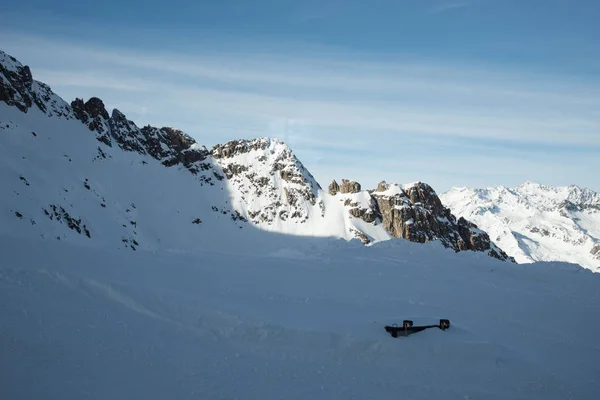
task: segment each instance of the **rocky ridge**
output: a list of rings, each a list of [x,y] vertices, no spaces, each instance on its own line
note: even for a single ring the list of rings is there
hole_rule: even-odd
[[[491,242],[487,234],[463,218],[457,219],[444,207],[431,187],[423,183],[401,186],[382,183],[374,190],[365,191],[358,182],[343,179],[340,184],[334,181],[325,192],[285,143],[276,139],[262,138],[250,140],[236,140],[208,149],[180,130],[169,127],[138,126],[116,108],[109,114],[102,100],[94,97],[87,100],[75,99],[70,105],[54,94],[48,86],[33,79],[30,69],[4,53],[0,52],[0,100],[24,113],[35,107],[48,117],[78,121],[96,136],[97,154],[94,160],[109,162],[115,150],[142,155],[141,163],[158,162],[165,167],[187,170],[201,186],[219,186],[212,190],[228,190],[229,200],[211,206],[212,212],[229,215],[237,223],[251,223],[265,229],[291,234],[342,237],[346,239],[357,238],[366,244],[395,237],[420,242],[438,240],[446,247],[456,251],[469,250],[485,252],[493,257],[505,260],[510,259]],[[133,232],[122,240],[135,248],[139,245],[133,224],[124,223]],[[196,225],[201,225],[203,219],[196,215],[190,220]],[[99,193],[95,193],[104,208],[107,202]],[[85,188],[91,190],[86,179]]]
[[[387,232],[393,237],[422,243],[434,240],[438,240],[446,247],[457,251],[470,250],[487,252],[490,256],[504,260],[511,259],[491,241],[488,235],[474,224],[463,218],[456,218],[449,209],[443,206],[439,198],[431,186],[421,182],[405,185],[391,184],[381,181],[376,189],[367,191],[369,197],[360,201],[354,201],[351,196],[340,199],[348,208],[348,212],[354,217],[373,224],[382,224]],[[341,187],[345,186],[347,190],[339,190],[340,194],[349,194],[360,193],[355,190],[361,186],[344,179]],[[336,187],[335,180],[329,188]]]

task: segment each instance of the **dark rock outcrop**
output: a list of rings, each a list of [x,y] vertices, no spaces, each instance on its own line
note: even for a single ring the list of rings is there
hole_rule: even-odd
[[[329,194],[334,195],[339,194],[337,193],[344,194],[348,194],[359,193],[361,190],[361,186],[358,182],[345,179],[343,179],[339,185],[335,179],[329,186]]]
[[[487,252],[490,256],[503,260],[513,260],[491,242],[489,236],[475,225],[463,218],[457,219],[448,208],[444,207],[436,193],[429,185],[419,182],[407,187],[401,187],[397,185],[391,185],[383,181],[378,185],[377,189],[368,192],[371,199],[368,205],[362,207],[348,199],[344,204],[351,207],[348,211],[353,217],[358,218],[370,223],[379,221],[390,235],[394,237],[422,243],[438,239],[445,247],[458,251],[469,250]]]
[[[116,145],[125,151],[136,152],[143,155],[147,155],[159,161],[167,167],[182,165],[196,176],[202,171],[209,171],[213,169],[212,165],[207,159],[211,153],[203,146],[198,145],[193,138],[179,130],[168,127],[156,128],[149,125],[140,129],[119,110],[114,109],[110,118],[101,99],[93,97],[84,103],[82,99],[77,99],[72,102],[72,108],[76,118],[82,121],[92,131],[97,132],[97,139],[108,146]],[[200,179],[202,183],[212,183],[213,178],[219,179],[220,175],[218,171],[212,171],[214,174],[203,175]]]
[[[32,75],[29,66],[17,66],[13,69],[5,68],[1,62],[0,64],[0,73],[4,76],[0,78],[0,100],[11,106],[14,106],[23,112],[27,112],[33,103],[30,93],[33,81]],[[7,56],[15,63],[17,62],[13,57]]]
[[[600,244],[595,244],[592,248],[590,252],[596,259],[600,260]]]
[[[340,189],[340,187],[336,180],[333,180],[331,184],[329,185],[328,190],[329,194],[333,196],[337,195]]]
[[[96,138],[101,142],[108,146],[112,146],[110,135],[109,115],[101,99],[93,97],[86,102],[78,98],[71,103],[72,110],[75,117],[88,126],[89,130],[96,132]]]
[[[342,179],[342,181],[339,187],[339,192],[343,194],[352,193],[359,193],[361,190],[361,186],[358,182],[345,179]]]
[[[0,50],[0,101],[5,102],[7,105],[16,107],[22,112],[27,113],[34,105],[42,112],[50,116],[55,116],[62,118],[71,119],[72,117],[69,106],[64,101],[54,94],[46,84],[33,80],[31,71],[28,66],[24,66],[13,57],[5,53]]]
[[[402,189],[398,187],[397,192],[392,194],[386,192],[389,186],[381,183],[377,189],[385,189],[385,191],[378,190],[372,193],[377,203],[377,207],[386,230],[395,237],[399,237],[418,242],[425,242],[433,240],[438,240],[446,247],[459,251],[465,250],[488,251],[490,255],[503,260],[510,259],[506,254],[494,246],[486,233],[478,229],[476,225],[462,218],[457,220],[448,208],[444,207],[436,193],[429,185],[419,182],[409,187]]]

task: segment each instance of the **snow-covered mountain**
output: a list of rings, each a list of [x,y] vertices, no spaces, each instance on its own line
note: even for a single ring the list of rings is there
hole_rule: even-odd
[[[441,195],[442,202],[452,210],[455,214],[473,221],[490,235],[493,241],[500,246],[519,263],[529,263],[535,261],[562,261],[576,263],[591,270],[600,271],[600,194],[574,185],[563,187],[553,187],[530,182],[526,182],[516,188],[494,187],[483,189],[455,188]]]
[[[139,127],[117,109],[109,114],[100,98],[77,99],[69,104],[53,93],[48,86],[33,79],[30,69],[5,53],[0,52],[0,177],[4,195],[0,198],[1,232],[12,232],[24,237],[35,236],[95,245],[136,249],[198,249],[207,237],[220,236],[229,241],[245,229],[257,229],[286,234],[340,238],[348,240],[359,238],[365,245],[393,238],[403,238],[417,242],[438,241],[445,247],[455,251],[470,250],[481,251],[501,260],[511,260],[505,253],[491,242],[487,234],[463,218],[458,219],[442,205],[435,191],[425,183],[402,185],[382,183],[374,190],[362,190],[359,184],[351,181],[333,182],[325,192],[286,144],[276,139],[236,140],[208,149],[183,132],[173,128]]]
[[[445,208],[431,187],[423,183],[404,185],[382,183],[373,190],[363,190],[357,182],[342,179],[323,190],[286,145],[275,139],[234,141],[207,149],[174,128],[138,127],[117,110],[109,114],[100,99],[76,100],[69,105],[32,77],[29,69],[0,52],[0,356],[0,399],[246,399],[381,399],[398,396],[414,399],[592,399],[600,397],[599,331],[600,275],[571,264],[538,262],[526,266],[506,262],[485,233]],[[392,338],[383,328],[410,318],[418,325],[436,323],[447,317],[451,322],[450,330],[429,329],[408,337]],[[579,213],[586,202],[573,202],[569,207]]]

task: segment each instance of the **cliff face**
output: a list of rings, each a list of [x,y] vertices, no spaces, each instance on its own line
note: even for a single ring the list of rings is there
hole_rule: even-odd
[[[444,207],[432,187],[422,182],[406,185],[389,184],[382,181],[375,190],[367,191],[369,197],[368,201],[357,202],[350,199],[345,199],[345,205],[349,207],[348,211],[351,215],[368,223],[381,223],[387,232],[393,237],[422,243],[438,239],[445,247],[458,251],[469,250],[487,252],[490,256],[504,260],[510,259],[504,252],[492,243],[488,235],[472,223],[463,218],[457,219],[448,208]],[[338,193],[332,190],[336,181],[330,187],[330,192]],[[353,184],[352,188],[361,187]]]

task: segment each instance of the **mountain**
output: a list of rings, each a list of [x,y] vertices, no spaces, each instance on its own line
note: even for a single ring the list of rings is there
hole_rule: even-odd
[[[536,261],[562,261],[575,263],[595,271],[600,271],[600,194],[590,190],[573,185],[565,187],[553,187],[530,182],[526,182],[516,188],[494,187],[484,189],[454,188],[440,196],[443,203],[451,209],[455,214],[473,221],[490,234],[491,238],[519,263],[530,263]]]
[[[162,249],[183,250],[196,249],[209,238],[216,235],[228,240],[243,234],[236,231],[258,229],[281,234],[357,239],[368,245],[397,237],[416,242],[436,241],[453,251],[474,250],[502,260],[512,260],[493,243],[485,232],[464,218],[457,218],[443,205],[435,192],[429,185],[419,182],[408,185],[382,183],[374,190],[363,190],[358,183],[351,181],[333,182],[327,192],[323,189],[286,144],[276,139],[235,140],[208,149],[180,130],[169,127],[138,126],[118,110],[107,111],[102,100],[95,97],[65,102],[46,85],[33,79],[31,69],[5,53],[0,52],[0,151],[2,167],[0,178],[6,195],[0,201],[3,222],[0,231],[27,237],[74,241],[80,244],[150,250]]]
[[[340,180],[323,189],[284,143],[274,139],[237,140],[208,149],[175,128],[139,127],[116,109],[109,113],[100,98],[65,102],[44,85],[32,79],[30,69],[0,53],[0,399],[278,399],[383,399],[397,395],[412,399],[595,399],[600,393],[598,351],[600,276],[571,263],[537,262],[526,266],[501,261],[487,234],[463,218],[456,218],[428,185],[419,182],[405,185],[383,183],[368,191],[355,181]],[[409,318],[418,325],[438,323],[441,317],[451,320],[450,330],[429,329],[408,337],[392,338],[383,328]],[[574,202],[568,208],[583,209],[584,202]]]

